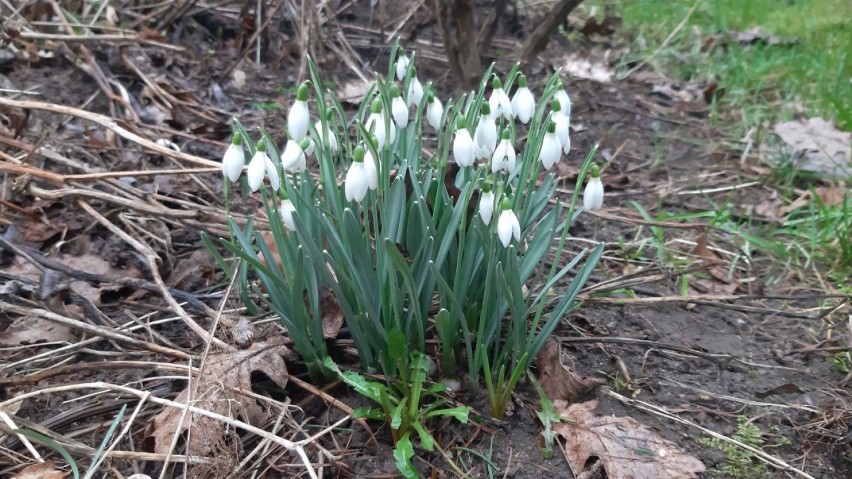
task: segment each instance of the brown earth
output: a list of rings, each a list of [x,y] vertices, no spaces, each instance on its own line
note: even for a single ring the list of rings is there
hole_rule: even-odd
[[[689,423],[731,436],[741,415],[753,420],[763,433],[765,451],[815,478],[844,478],[852,476],[850,391],[842,386],[843,375],[825,359],[851,340],[843,325],[843,309],[826,312],[846,299],[828,297],[761,251],[744,252],[741,240],[699,218],[689,221],[643,221],[634,201],[656,218],[663,212],[683,214],[714,210],[721,204],[733,223],[749,217],[756,206],[771,201],[772,190],[763,183],[767,171],[709,122],[710,107],[699,98],[687,101],[651,91],[666,80],[651,74],[605,83],[564,76],[572,97],[573,151],[559,166],[567,199],[584,156],[596,143],[607,166],[603,176],[607,192],[603,214],[579,217],[566,248],[575,253],[595,240],[607,242],[603,261],[584,292],[585,305],[556,332],[563,346],[563,361],[579,374],[601,378],[618,394],[660,407]],[[0,301],[25,309],[54,311],[96,326],[88,332],[76,327],[36,344],[10,339],[19,311],[0,307],[0,365],[0,402],[42,388],[97,382],[132,385],[172,399],[185,387],[185,372],[154,364],[186,365],[188,357],[200,358],[205,344],[179,320],[154,286],[147,258],[80,206],[79,198],[157,254],[159,273],[185,308],[206,330],[213,326],[208,309],[218,307],[227,282],[198,239],[201,230],[223,233],[221,173],[144,175],[143,170],[183,168],[189,166],[122,140],[103,127],[72,116],[0,106],[0,160],[30,169],[26,175],[4,168]],[[186,153],[217,160],[225,147],[232,117],[282,137],[283,115],[300,77],[300,28],[285,11],[261,37],[262,67],[239,57],[252,30],[219,11],[177,17],[164,36],[138,28],[149,43],[83,42],[107,78],[127,90],[140,121],[120,120],[120,125],[147,138],[172,140]],[[537,393],[525,383],[514,397],[514,413],[503,422],[488,422],[485,429],[437,424],[443,442],[478,452],[452,451],[454,461],[473,477],[575,478],[559,450],[551,460],[541,458]],[[121,102],[108,100],[97,76],[69,62],[80,54],[79,42],[14,40],[52,51],[55,58],[18,57],[0,62],[1,88],[39,92],[35,97],[0,92],[1,97],[71,106],[113,117],[123,115]],[[339,89],[359,81],[356,72],[387,71],[387,34],[405,12],[366,15],[351,7],[327,22],[323,44],[311,44],[323,73]],[[71,389],[25,399],[17,410],[5,410],[19,427],[48,431],[96,448],[122,404],[137,405],[131,397]],[[371,422],[378,447],[356,422],[321,438],[320,445],[342,459],[325,464],[325,477],[393,477],[396,472],[387,429]],[[297,381],[307,377],[293,357],[286,389],[254,374],[252,390],[266,396],[267,432],[283,410],[304,428],[274,432],[295,441],[344,415]],[[295,455],[271,446],[237,475],[232,467],[258,445],[259,437],[243,433],[229,437],[212,464],[190,467],[190,477],[240,477],[253,468],[262,477],[292,477],[303,472]],[[632,417],[699,458],[710,469],[725,465],[725,455],[699,440],[706,436],[694,427],[650,412],[635,403],[625,405],[599,389],[580,399],[599,398],[599,414]],[[432,18],[423,7],[398,29],[406,48],[417,51],[420,77],[434,80],[445,99],[453,91]],[[569,52],[578,52],[599,63],[612,38],[582,38],[572,46],[557,37],[530,70],[532,85],[540,86]],[[498,71],[507,71],[520,40],[515,22],[527,25],[533,20],[520,16],[500,27],[494,43]],[[33,460],[20,441],[1,434],[0,477],[12,476]],[[147,402],[118,449],[145,452],[145,427],[163,407]],[[137,472],[158,476],[163,461],[137,458],[108,460],[117,477]],[[60,263],[69,287],[52,286],[47,274],[28,266],[27,254]],[[415,462],[425,476],[454,477],[441,455],[420,452]],[[115,338],[82,342],[124,324],[148,324],[127,341]],[[75,178],[59,184],[35,170],[63,175],[121,171],[134,172],[118,178]],[[351,407],[365,404],[338,385],[329,393]],[[19,367],[13,364],[71,343],[78,346]],[[79,271],[148,282],[99,281]],[[281,335],[268,322],[255,328],[257,337]],[[96,272],[86,260],[91,254],[108,263]],[[798,477],[769,466],[769,477]],[[458,396],[458,400],[482,407],[481,398]],[[245,87],[234,81],[234,70],[245,73]],[[39,451],[60,463],[61,457],[38,445]],[[174,466],[168,477],[183,477],[183,466]],[[684,278],[689,280],[689,301],[682,298]],[[115,197],[132,198],[132,207],[116,203]],[[73,450],[73,456],[87,464],[85,451]],[[734,191],[731,186],[754,180],[754,185]],[[302,411],[280,406],[286,401],[301,405]],[[727,477],[713,470],[699,477]],[[161,345],[166,351],[154,351],[143,343]],[[251,200],[236,210],[252,211]],[[178,215],[158,215],[164,207]]]

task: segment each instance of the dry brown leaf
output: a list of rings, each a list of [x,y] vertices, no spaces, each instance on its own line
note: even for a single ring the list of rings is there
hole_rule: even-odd
[[[62,479],[68,476],[70,473],[65,471],[57,470],[53,461],[45,461],[47,462],[29,465],[11,479]]]
[[[560,400],[565,400],[569,401],[588,391],[605,384],[603,380],[579,375],[572,371],[561,363],[561,353],[559,344],[556,340],[551,338],[546,341],[536,360],[539,382],[546,395],[553,401]]]
[[[553,431],[564,440],[563,449],[567,460],[575,476],[581,474],[588,460],[593,457],[599,458],[608,478],[639,479],[681,479],[698,478],[697,474],[706,471],[705,465],[698,459],[682,451],[673,443],[663,438],[655,431],[628,417],[599,416],[594,411],[598,402],[594,400],[570,405],[564,401],[554,401],[554,412],[569,420],[553,424]]]
[[[32,316],[22,316],[15,319],[12,323],[0,336],[0,345],[5,346],[11,346],[28,345],[47,342],[49,343],[58,342],[71,342],[76,338],[70,327]]]
[[[258,425],[264,418],[263,409],[255,400],[237,391],[251,391],[251,376],[253,372],[261,372],[281,388],[286,386],[288,375],[284,357],[290,350],[284,345],[283,338],[277,337],[267,340],[254,343],[248,349],[232,352],[211,355],[207,358],[202,377],[196,379],[195,392],[191,399],[194,406],[222,415],[241,419],[250,424]],[[181,424],[182,409],[168,408],[155,417],[145,430],[145,445],[147,450],[162,454],[168,453],[175,433],[184,434],[191,429],[186,454],[208,456],[220,449],[225,439],[225,425],[214,419],[189,413]],[[174,401],[185,404],[189,398],[189,389],[184,389]]]
[[[344,316],[336,299],[333,292],[328,287],[320,287],[320,312],[322,316],[323,336],[327,339],[333,339],[337,337],[339,331],[342,327],[344,323]]]
[[[101,257],[94,254],[85,254],[78,256],[62,255],[51,259],[72,269],[98,275],[114,278],[129,277],[139,278],[143,276],[136,267],[121,269],[115,267]],[[10,265],[0,270],[13,277],[20,277],[40,282],[42,274],[33,264],[18,256]],[[86,298],[96,305],[100,304],[100,297],[103,292],[117,290],[120,286],[95,286],[84,281],[70,281],[70,288],[76,293]]]
[[[846,195],[850,193],[843,182],[838,185],[830,186],[821,186],[814,189],[821,202],[828,206],[836,206],[842,204]],[[779,208],[780,212],[784,215],[795,210],[803,207],[807,205],[811,202],[813,195],[811,190],[806,190],[797,198],[793,202],[786,206]]]
[[[832,122],[818,118],[811,118],[806,121],[791,121],[778,124],[774,127],[774,131],[788,146],[799,160],[796,165],[801,170],[837,176],[844,178],[852,178],[852,133],[837,130]],[[769,148],[761,150],[770,155],[767,159],[770,163],[778,161],[772,156],[783,156]]]
[[[720,257],[713,251],[707,247],[707,232],[701,234],[697,240],[693,253],[700,258],[715,282],[722,286],[718,287],[712,283],[709,283],[693,276],[689,283],[693,286],[698,286],[700,292],[705,293],[709,290],[719,292],[718,289],[724,289],[726,294],[731,294],[738,288],[739,282],[736,277],[732,279],[728,277],[728,272]]]
[[[361,80],[352,80],[342,85],[342,86],[337,92],[337,96],[342,103],[347,103],[355,105],[359,105],[364,99],[372,86],[372,82],[368,82]]]

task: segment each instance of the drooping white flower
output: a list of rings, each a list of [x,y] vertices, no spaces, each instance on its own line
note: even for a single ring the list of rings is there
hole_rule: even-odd
[[[501,141],[496,147],[491,159],[491,167],[492,173],[496,173],[502,170],[508,173],[513,172],[515,168],[516,156],[511,140],[510,130],[507,127],[503,132]]]
[[[293,231],[296,229],[295,224],[293,217],[293,212],[295,211],[295,207],[290,199],[286,197],[282,200],[279,208],[279,212],[281,216],[282,221],[286,229]]]
[[[482,105],[480,119],[474,134],[474,141],[476,156],[481,159],[490,159],[494,152],[497,145],[498,134],[495,120],[491,114],[491,110],[489,104],[483,103]]]
[[[478,212],[484,224],[489,225],[493,215],[495,196],[489,184],[486,183],[483,187],[479,201],[478,208]]]
[[[243,168],[245,165],[245,156],[242,144],[242,135],[236,132],[233,136],[232,141],[225,153],[222,160],[222,165],[223,173],[231,182],[235,182],[238,180]]]
[[[587,210],[601,210],[604,197],[604,190],[602,182],[600,178],[600,171],[597,165],[593,164],[590,169],[590,178],[584,191],[583,200],[583,207]]]
[[[462,167],[468,167],[473,165],[475,159],[474,144],[468,129],[465,126],[465,121],[463,117],[459,117],[457,123],[457,127],[453,144],[453,152],[454,158],[457,164]]]
[[[409,119],[409,108],[401,96],[399,88],[397,85],[393,84],[390,88],[391,106],[393,120],[399,128],[403,128],[407,127]]]
[[[497,228],[497,234],[504,247],[508,247],[513,237],[516,241],[520,241],[520,226],[518,218],[511,209],[511,202],[505,197],[502,202],[501,211],[498,221]]]
[[[278,190],[280,186],[280,180],[277,168],[266,153],[266,145],[264,141],[258,143],[256,151],[251,160],[248,167],[247,174],[248,183],[252,191],[255,192],[259,189],[265,176],[269,176],[271,185],[274,191]]]
[[[435,95],[431,90],[427,95],[427,110],[426,117],[429,124],[436,130],[440,128],[444,110],[442,102]]]
[[[511,103],[513,116],[518,118],[523,124],[527,124],[530,120],[535,111],[535,100],[533,95],[527,85],[527,77],[520,73],[518,83],[518,89],[512,99]]]
[[[399,81],[403,81],[409,65],[410,61],[408,57],[404,53],[400,53],[396,63],[396,76]]]
[[[326,132],[323,131],[322,126],[322,120],[316,120],[315,127],[318,136],[318,140],[322,143],[328,138],[328,146],[332,154],[337,154],[339,147],[336,135],[332,129],[330,123],[332,115],[332,111],[328,109],[328,114],[326,124]],[[310,155],[312,152],[305,152]]]
[[[364,163],[364,156],[365,152],[363,147],[357,146],[354,152],[354,160],[347,173],[345,180],[345,196],[348,201],[355,201],[359,203],[364,199],[369,187],[368,173]]]
[[[554,164],[558,162],[561,156],[561,143],[555,132],[556,128],[556,124],[554,120],[549,120],[546,131],[542,141],[542,145],[540,149],[540,154],[539,158],[545,170],[549,170]]]
[[[424,91],[422,85],[419,80],[417,76],[416,69],[412,68],[412,72],[407,93],[407,105],[419,107],[420,104],[423,98]]]
[[[289,139],[285,146],[284,150],[281,155],[282,168],[286,171],[292,173],[304,171],[306,168],[306,149],[311,145],[311,140],[306,138],[300,143],[292,139]]]
[[[364,164],[367,180],[368,188],[371,190],[376,190],[378,185],[378,172],[375,160],[372,153],[370,149],[365,149],[364,158]]]
[[[501,115],[507,120],[511,120],[512,116],[512,106],[511,101],[502,87],[502,83],[496,74],[492,82],[492,92],[489,98],[489,106],[492,114],[495,118]]]
[[[551,104],[552,112],[551,118],[555,124],[555,133],[560,142],[564,153],[568,154],[570,150],[570,121],[569,117],[562,114],[560,104],[558,100],[554,99]]]
[[[556,92],[554,98],[559,101],[561,107],[560,111],[563,116],[570,117],[572,104],[569,96],[565,90],[561,86],[561,81],[560,83],[560,88]]]
[[[288,113],[287,125],[289,136],[293,138],[297,142],[303,139],[307,136],[310,120],[310,116],[307,101],[308,100],[309,82],[306,81],[300,85],[297,91],[296,100]]]
[[[376,148],[381,151],[386,144],[394,144],[396,136],[396,127],[394,122],[388,120],[383,110],[381,98],[375,98],[371,105],[371,112],[365,125],[365,129],[372,134],[376,136],[377,142]],[[390,142],[388,143],[388,134],[390,137]]]

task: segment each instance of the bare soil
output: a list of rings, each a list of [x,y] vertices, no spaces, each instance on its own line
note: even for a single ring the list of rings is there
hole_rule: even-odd
[[[618,394],[660,407],[691,424],[732,436],[739,416],[747,416],[763,432],[764,451],[815,478],[852,478],[852,397],[842,374],[825,359],[851,341],[844,320],[843,298],[831,297],[793,271],[778,277],[783,265],[757,250],[731,267],[733,256],[744,252],[738,239],[706,224],[706,220],[656,222],[642,219],[633,201],[651,213],[696,213],[727,202],[732,218],[745,218],[773,192],[763,184],[767,171],[752,158],[741,161],[741,145],[708,122],[709,106],[698,100],[686,103],[651,91],[666,79],[646,73],[608,84],[564,75],[572,100],[573,151],[559,164],[565,198],[569,200],[578,167],[594,144],[607,164],[603,177],[607,192],[603,213],[581,216],[566,247],[573,253],[600,240],[607,244],[606,254],[583,296],[586,304],[556,331],[563,348],[563,362],[578,374],[602,378]],[[0,106],[0,160],[33,170],[3,170],[0,302],[34,310],[48,310],[96,327],[1,344],[0,401],[49,387],[97,382],[129,385],[172,399],[187,385],[168,365],[183,366],[203,353],[205,343],[182,323],[158,291],[139,284],[153,280],[146,257],[80,205],[80,200],[157,254],[159,273],[191,316],[209,331],[214,322],[198,302],[216,310],[228,283],[200,243],[200,231],[224,232],[221,172],[146,175],[140,172],[190,166],[118,138],[103,126],[68,115]],[[302,26],[285,11],[261,35],[262,65],[257,66],[247,40],[254,28],[237,22],[233,13],[192,11],[174,20],[165,37],[137,28],[152,43],[103,41],[84,42],[19,40],[54,53],[53,58],[14,58],[0,62],[1,88],[37,92],[32,96],[0,93],[2,97],[65,105],[120,119],[117,124],[146,138],[171,140],[187,153],[217,161],[227,142],[232,117],[283,138],[283,117],[300,77]],[[339,89],[374,71],[387,71],[387,31],[398,24],[405,48],[417,51],[420,77],[434,81],[445,97],[454,94],[433,17],[425,6],[403,22],[405,12],[347,9],[325,23],[323,42],[310,43],[324,75]],[[477,426],[433,425],[457,464],[474,477],[575,478],[559,450],[551,460],[541,458],[537,394],[525,383],[513,399],[513,413],[504,421]],[[133,397],[71,388],[64,392],[33,396],[8,413],[16,425],[96,447],[123,403],[135,408]],[[318,441],[341,460],[324,464],[324,477],[393,477],[396,472],[387,428],[371,423],[378,444],[354,421]],[[283,390],[261,375],[252,376],[252,390],[279,404],[298,404],[302,410],[288,409],[293,425],[273,432],[297,441],[344,416],[298,380],[307,378],[294,357],[288,367],[291,380]],[[261,477],[293,477],[304,473],[296,456],[272,445],[236,474],[233,467],[259,444],[258,436],[234,433],[212,464],[189,467],[189,477],[246,477],[252,469]],[[575,399],[599,398],[599,414],[633,417],[699,458],[709,469],[700,477],[723,477],[724,454],[700,440],[707,436],[694,427],[616,400],[600,390]],[[531,83],[540,85],[569,51],[606,64],[600,52],[618,42],[610,37],[583,38],[570,45],[557,35],[542,55],[548,62],[530,65]],[[494,41],[498,71],[507,71],[529,19],[521,16],[500,27]],[[0,477],[12,477],[33,460],[17,438],[0,433]],[[72,63],[84,45],[119,99],[125,90],[139,121],[124,118],[121,101],[108,99],[93,73]],[[146,403],[120,446],[120,450],[148,452],[146,427],[163,406]],[[114,478],[137,472],[158,476],[163,462],[139,457],[109,459]],[[416,462],[425,477],[455,477],[441,456],[419,451]],[[147,325],[131,334],[135,341],[91,338],[125,323]],[[129,171],[118,178],[74,178],[58,184],[36,170],[63,175]],[[77,284],[69,289],[50,284],[51,266],[26,266],[40,257],[64,265],[57,281]],[[0,306],[0,338],[13,336],[10,326],[23,314]],[[325,392],[350,407],[366,405],[339,385]],[[257,321],[255,340],[281,334],[272,321]],[[270,432],[280,408],[270,407],[261,426]],[[769,467],[769,477],[797,477],[796,473]],[[138,281],[98,281],[79,272]],[[482,398],[459,395],[456,400],[482,407]],[[143,343],[160,345],[186,357],[154,351]],[[184,477],[183,465],[172,466],[166,477]],[[249,198],[236,211],[251,212],[256,205]],[[49,448],[37,446],[40,453],[63,463]],[[86,465],[87,451],[73,450],[72,455]],[[342,337],[337,353],[351,360]],[[755,185],[738,191],[729,187],[753,180]],[[16,366],[17,362],[47,353],[43,359]],[[661,262],[656,249],[663,242],[667,261]],[[688,300],[682,298],[684,277],[689,279]],[[234,70],[245,74],[244,86],[234,80]],[[239,307],[239,298],[233,297],[227,307]]]

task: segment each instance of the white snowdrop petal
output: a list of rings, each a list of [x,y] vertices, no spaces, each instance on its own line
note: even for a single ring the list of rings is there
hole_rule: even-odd
[[[528,87],[522,87],[517,91],[512,99],[512,107],[513,115],[520,119],[523,124],[527,124],[530,120],[535,110],[535,102],[533,94]]]
[[[345,196],[348,201],[355,201],[359,203],[363,200],[367,193],[368,187],[367,175],[365,170],[365,166],[363,162],[354,162],[350,167],[347,173],[345,183]]]
[[[561,145],[558,138],[556,137],[555,133],[551,133],[547,132],[544,137],[540,153],[540,160],[543,166],[546,170],[550,170],[553,165],[559,161],[561,153]]]
[[[245,157],[243,149],[241,145],[237,145],[232,143],[225,152],[222,162],[223,174],[230,179],[231,182],[235,182],[238,180],[243,168],[245,164]]]
[[[265,152],[257,152],[252,158],[249,164],[247,172],[247,178],[250,189],[255,192],[259,189],[263,181],[263,179],[266,173],[267,160]]]
[[[604,196],[604,190],[600,178],[591,178],[587,184],[584,191],[583,200],[584,209],[589,210],[596,210],[601,209]]]
[[[410,60],[405,54],[401,54],[398,59],[396,63],[396,76],[399,81],[403,81],[404,78],[407,71]]]
[[[392,109],[392,114],[394,121],[399,128],[404,128],[408,125],[409,117],[409,108],[401,97],[393,98],[391,107]]]
[[[568,117],[558,114],[552,115],[552,120],[555,122],[556,128],[555,134],[559,140],[564,152],[567,153],[566,148],[566,144],[570,150],[570,125]]]
[[[287,229],[291,231],[295,231],[295,223],[293,217],[293,212],[295,211],[295,207],[290,199],[286,199],[281,202],[279,208],[279,212],[281,216],[283,224]]]
[[[367,150],[365,153],[364,160],[363,160],[366,179],[369,190],[376,190],[378,185],[378,173],[376,164],[371,151]]]
[[[518,241],[520,240],[520,226],[516,216],[510,209],[504,209],[501,213],[498,222],[497,229],[498,237],[505,248],[508,247],[513,237]]]
[[[494,193],[490,191],[486,193],[482,193],[479,201],[478,210],[480,216],[482,220],[485,225],[489,225],[492,218],[494,205]]]
[[[407,102],[408,106],[419,106],[423,96],[423,89],[422,85],[416,76],[411,78],[408,89],[407,94]]]
[[[273,190],[277,192],[281,185],[278,170],[276,166],[268,155],[264,155],[266,164],[266,172],[269,177],[271,186]]]
[[[440,129],[444,109],[442,103],[435,97],[434,100],[427,108],[427,120],[432,127],[436,130]]]
[[[475,158],[475,156],[473,141],[468,130],[465,128],[457,130],[453,145],[453,153],[455,161],[462,167],[467,167],[472,166]]]
[[[310,118],[307,102],[298,100],[296,100],[288,113],[288,123],[287,125],[289,136],[298,142],[305,138],[307,135]]]

